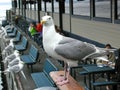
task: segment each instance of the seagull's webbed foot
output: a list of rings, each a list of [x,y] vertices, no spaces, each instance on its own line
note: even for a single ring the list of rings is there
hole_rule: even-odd
[[[62,85],[67,84],[65,83],[69,83],[68,77],[69,75],[70,70],[69,72],[70,68],[67,63],[65,63],[64,70],[64,75],[60,75],[56,81],[56,84],[61,86]]]
[[[63,76],[65,75],[60,75],[55,82],[56,82],[56,84],[61,86],[67,83],[69,83],[68,77],[69,73],[69,72],[65,72],[67,73],[67,77]]]
[[[57,83],[57,82],[61,82],[65,79],[64,76],[65,75],[60,75],[60,77],[56,79],[58,80],[54,81]]]
[[[69,72],[66,72],[67,76],[65,75],[60,75],[60,77],[56,80],[56,84],[61,86],[67,83],[69,83],[68,76],[69,76]]]
[[[69,83],[69,81],[66,77],[66,79],[64,79],[60,81],[59,80],[56,84],[61,86],[67,83]]]

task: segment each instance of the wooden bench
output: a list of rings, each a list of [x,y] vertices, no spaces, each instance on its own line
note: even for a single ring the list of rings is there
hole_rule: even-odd
[[[29,67],[30,64],[31,68],[32,73],[33,71],[33,67],[31,66],[37,62],[38,55],[39,53],[38,54],[38,49],[33,45],[32,44],[28,52],[28,53],[20,56],[21,60],[25,62]]]
[[[43,71],[41,72],[33,73],[31,74],[32,78],[34,81],[37,88],[39,87],[50,86],[54,87],[55,85],[55,84],[51,78],[49,74],[51,71],[56,71],[59,69],[47,58],[43,67]]]
[[[84,89],[73,77],[69,75],[68,80],[69,78],[69,83],[67,83],[61,86],[59,85],[56,86],[61,90],[84,90]],[[57,81],[56,80],[59,76],[64,75],[64,71],[52,71],[54,72],[50,72],[50,75],[53,80],[53,81]]]

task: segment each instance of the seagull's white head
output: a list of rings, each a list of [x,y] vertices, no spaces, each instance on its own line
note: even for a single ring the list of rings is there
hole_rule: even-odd
[[[10,39],[10,41],[9,46],[10,44],[13,48],[14,46],[14,42],[13,44],[14,39]]]
[[[18,56],[20,55],[18,50],[15,50],[14,53],[17,57]]]
[[[10,39],[10,43],[13,43],[14,39]]]
[[[19,53],[19,51],[18,50],[14,50],[14,53]]]
[[[51,16],[47,15],[45,16],[43,16],[41,22],[43,25],[48,26],[54,25],[54,22]]]
[[[20,60],[19,63],[24,65],[26,63]]]

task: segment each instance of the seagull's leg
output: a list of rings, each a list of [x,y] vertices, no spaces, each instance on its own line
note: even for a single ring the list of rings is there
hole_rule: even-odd
[[[59,78],[57,78],[56,82],[55,80],[56,83],[61,82],[64,80],[65,80],[66,74],[66,68],[65,70],[66,66],[66,62],[64,62],[64,75],[60,75]]]
[[[70,69],[68,63],[65,63],[64,71],[65,70],[64,76],[64,80],[68,80],[69,72],[70,74]]]
[[[69,74],[70,70],[69,72],[70,69],[67,63],[65,63],[64,70],[64,76],[60,77],[57,83],[57,85],[63,85],[69,82],[68,78]]]

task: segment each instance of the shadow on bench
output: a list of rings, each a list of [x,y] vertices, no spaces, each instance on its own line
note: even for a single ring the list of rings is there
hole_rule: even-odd
[[[53,63],[48,59],[46,59],[43,69],[43,71],[42,72],[32,73],[31,75],[33,80],[34,80],[36,87],[50,86],[55,86],[55,84],[51,78],[49,74],[51,71],[57,71],[58,70],[56,66],[55,68],[55,64],[54,66]]]

